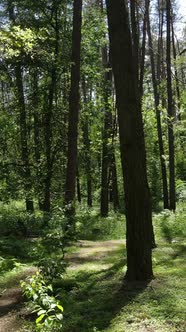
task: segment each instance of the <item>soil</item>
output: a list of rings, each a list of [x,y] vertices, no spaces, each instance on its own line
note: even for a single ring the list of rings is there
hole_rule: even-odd
[[[19,286],[15,286],[5,290],[1,295],[0,293],[0,332],[16,332],[21,331],[23,324],[24,320],[23,319],[25,314],[24,301],[22,294],[21,289]],[[19,282],[24,279],[28,276],[33,274],[37,270],[34,268],[27,268],[26,270],[19,274],[15,284],[19,285]]]
[[[0,295],[0,332],[16,332],[23,331],[23,327],[25,315],[26,315],[24,305],[24,300],[19,286],[13,287],[6,290]],[[87,260],[95,259],[98,260],[106,256],[109,251],[116,250],[120,244],[124,244],[124,240],[114,240],[110,241],[98,241],[94,242],[90,241],[78,241],[77,245],[78,247],[78,251],[68,255],[67,260],[69,261],[71,268],[75,268]],[[16,279],[16,284],[19,285],[19,281],[36,272],[36,268],[25,269],[25,271],[19,275],[17,281]]]

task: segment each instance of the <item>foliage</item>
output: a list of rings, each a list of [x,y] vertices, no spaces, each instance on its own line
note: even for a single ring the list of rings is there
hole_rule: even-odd
[[[1,235],[22,236],[26,237],[33,236],[37,236],[42,233],[43,223],[43,218],[41,213],[33,214],[25,212],[22,208],[22,206],[16,206],[12,201],[11,203],[2,205],[0,207],[0,231]]]
[[[155,217],[155,224],[157,227],[157,222],[159,223],[163,237],[170,243],[175,241],[176,242],[178,238],[184,238],[186,235],[185,221],[186,217],[186,213],[185,206],[183,205],[179,205],[179,209],[175,212],[174,212],[167,210],[162,211],[162,212]]]
[[[129,331],[134,332],[144,330],[150,330],[160,332],[167,331],[165,332],[185,331],[185,275],[184,271],[185,267],[185,251],[182,240],[178,239],[178,242],[168,243],[160,235],[156,237],[158,246],[153,252],[153,258],[155,279],[148,284],[132,283],[126,284],[123,279],[123,275],[126,270],[126,250],[123,244],[113,241],[109,244],[104,242],[92,243],[88,241],[77,248],[73,256],[72,265],[69,269],[61,282],[62,296],[65,309],[65,314],[68,319],[64,319],[63,332],[72,332],[79,331],[83,332],[92,331],[117,332]],[[157,225],[160,221],[159,214],[156,219]]]
[[[94,240],[119,239],[125,237],[125,217],[123,214],[111,212],[107,218],[103,218],[99,215],[97,210],[95,209],[90,210],[82,207],[77,214],[77,220],[76,224],[77,230],[77,237],[80,239]]]
[[[16,260],[18,259],[12,258],[4,258],[0,256],[0,275],[2,275],[8,271],[19,268],[19,267],[23,265],[21,263]]]
[[[24,295],[29,299],[31,308],[33,313],[37,313],[36,326],[36,330],[41,332],[50,331],[59,331],[62,327],[63,312],[63,308],[57,300],[53,295],[53,290],[51,285],[47,285],[43,278],[42,274],[37,272],[33,277],[27,279],[27,281],[21,281],[21,285]]]

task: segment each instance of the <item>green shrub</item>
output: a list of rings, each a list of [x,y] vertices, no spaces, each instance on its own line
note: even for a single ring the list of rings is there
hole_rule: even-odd
[[[7,236],[11,235],[22,236],[26,237],[29,236],[36,236],[42,233],[43,229],[43,218],[41,213],[33,214],[28,213],[25,211],[23,211],[10,204],[11,205],[7,205],[1,206],[0,211],[0,234],[3,235]]]
[[[78,213],[76,225],[77,235],[79,239],[94,240],[102,240],[117,239],[124,238],[125,236],[125,216],[122,214],[111,212],[110,212],[108,217],[106,218],[102,218],[99,214],[98,216],[97,211],[93,210],[91,211],[87,211],[84,215],[82,211]]]
[[[186,210],[180,206],[176,212],[175,213],[171,211],[167,210],[162,211],[157,217],[160,221],[160,225],[162,234],[165,239],[169,242],[172,242],[174,239],[179,238],[184,238],[186,235],[186,229],[185,225],[186,215]]]
[[[186,182],[181,180],[177,180],[176,183],[176,193],[177,201],[184,202],[186,201]]]
[[[37,314],[37,318],[35,322],[36,324],[36,331],[42,332],[49,331],[60,331],[62,327],[63,313],[63,308],[54,296],[53,293],[52,285],[47,285],[45,281],[43,276],[38,271],[35,275],[25,281],[21,281],[21,286],[24,294],[29,301],[32,312]]]

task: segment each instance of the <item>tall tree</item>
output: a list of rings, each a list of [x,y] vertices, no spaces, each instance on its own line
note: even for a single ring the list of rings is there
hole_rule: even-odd
[[[23,183],[25,192],[26,202],[26,210],[29,212],[33,212],[34,208],[32,196],[32,189],[31,174],[29,157],[28,140],[28,135],[27,118],[25,101],[23,81],[22,72],[21,59],[20,57],[14,65],[14,72],[15,76],[16,90],[17,104],[19,112],[20,137],[21,153],[22,165],[22,169]],[[16,24],[14,9],[14,2],[10,0],[7,3],[7,8],[9,15],[10,23],[14,25]]]
[[[169,208],[172,210],[176,210],[175,186],[175,164],[174,157],[175,159],[174,138],[174,107],[173,103],[172,84],[171,62],[171,2],[170,0],[166,0],[166,4],[167,24],[167,36],[166,43],[167,49],[166,49],[167,71],[167,103],[168,108],[167,112],[168,116],[168,133],[169,155],[169,184],[170,200],[170,204]]]
[[[71,71],[71,83],[69,101],[69,108],[68,141],[67,164],[66,180],[65,197],[65,202],[67,209],[67,215],[73,216],[75,212],[75,208],[74,204],[75,196],[76,173],[77,167],[77,146],[78,130],[78,126],[80,95],[79,91],[80,73],[80,61],[81,39],[81,34],[82,12],[82,0],[74,0],[73,5],[73,20],[72,43],[72,55],[71,64],[72,62]],[[69,225],[73,227],[75,225]]]
[[[125,1],[119,0],[107,0],[107,9],[109,33],[112,60],[112,64],[115,82],[119,128],[121,156],[124,184],[126,211],[127,235],[127,269],[126,278],[129,280],[147,280],[152,278],[152,259],[151,255],[152,239],[152,230],[151,199],[147,179],[145,146],[142,119],[140,97],[138,94],[138,83],[135,60],[132,50],[131,32],[129,26],[128,14]]]
[[[158,46],[157,76],[156,73],[154,51],[152,39],[150,22],[149,11],[149,0],[146,5],[147,17],[147,29],[149,45],[149,49],[151,65],[152,81],[153,86],[154,98],[156,117],[157,124],[158,140],[159,150],[161,169],[162,178],[163,194],[164,208],[168,210],[169,204],[168,189],[167,178],[167,174],[164,156],[165,155],[164,150],[162,132],[161,118],[160,111],[160,100],[158,86],[160,78],[160,50],[162,26],[161,19],[161,15],[159,15],[159,35]]]

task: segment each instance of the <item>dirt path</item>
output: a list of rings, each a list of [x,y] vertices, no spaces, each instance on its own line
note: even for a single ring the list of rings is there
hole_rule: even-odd
[[[16,281],[16,286],[8,289],[3,292],[3,294],[0,294],[0,332],[18,332],[22,330],[23,321],[25,313],[24,312],[23,299],[20,287],[19,286],[19,282],[24,279],[28,276],[33,274],[36,270],[35,268],[27,269],[18,275]],[[81,240],[83,241],[78,241],[77,246],[78,250],[68,255],[67,258],[70,264],[70,268],[77,268],[82,265],[88,261],[93,261],[101,259],[109,254],[107,253],[117,249],[120,245],[124,244],[124,240],[100,241],[93,242],[91,241],[85,241]]]
[[[28,268],[23,271],[19,273],[16,279],[16,283],[15,287],[11,287],[11,288],[4,290],[2,294],[0,294],[0,332],[16,332],[20,331],[23,323],[23,319],[20,318],[24,315],[23,302],[24,304],[23,299],[20,287],[19,286],[19,282],[24,279],[28,276],[33,274],[37,270],[34,268]]]

